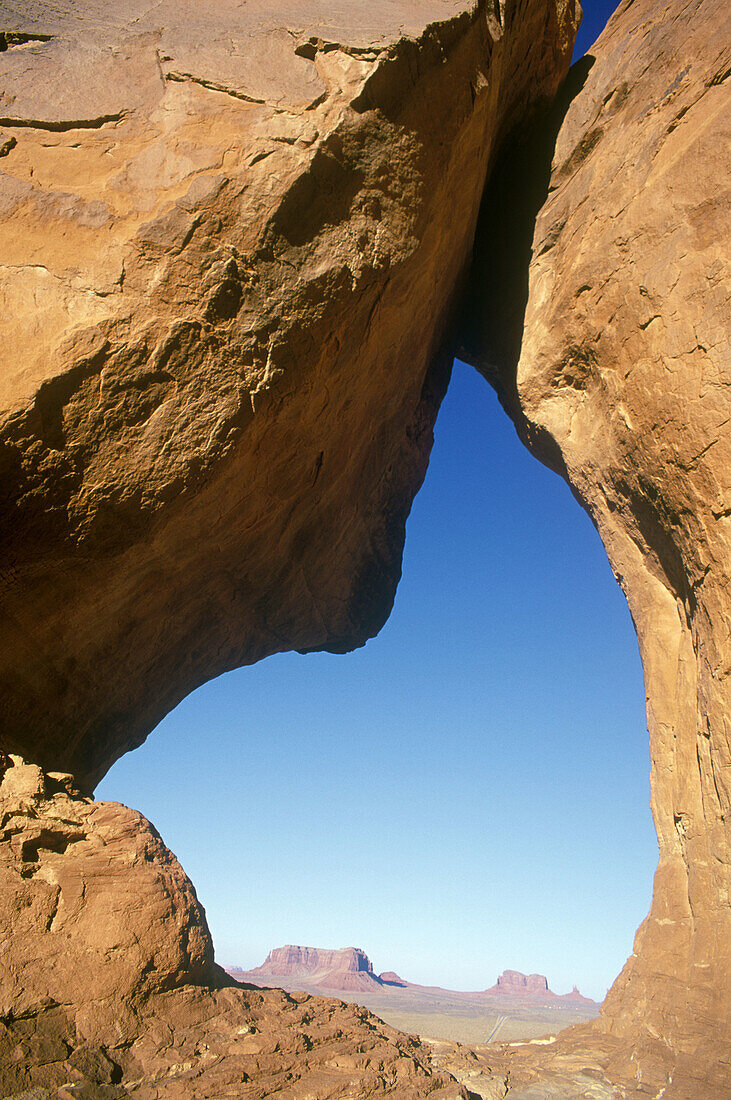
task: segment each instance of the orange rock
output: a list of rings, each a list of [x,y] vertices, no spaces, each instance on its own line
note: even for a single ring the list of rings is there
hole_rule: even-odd
[[[484,240],[472,284],[468,355],[495,380],[525,442],[541,459],[563,474],[597,526],[635,621],[645,673],[652,761],[652,806],[661,850],[652,907],[636,938],[634,953],[606,999],[599,1028],[624,1042],[613,1066],[627,1077],[666,1088],[664,1099],[716,1098],[731,1091],[731,857],[729,841],[731,671],[731,452],[729,368],[729,62],[729,6],[719,0],[693,2],[636,0],[621,4],[589,56],[572,69],[551,169],[529,158],[535,146],[518,137],[484,212]],[[538,182],[504,234],[504,263],[499,263],[489,231],[500,195],[521,193],[516,178]],[[523,273],[532,247],[529,284]],[[531,221],[544,197],[531,238]]]
[[[0,381],[0,469],[2,541],[0,664],[2,747],[50,769],[71,772],[88,791],[120,754],[136,746],[185,694],[213,676],[282,649],[352,649],[376,633],[388,614],[400,572],[405,520],[426,468],[434,420],[452,361],[445,339],[470,249],[486,171],[504,130],[538,102],[551,98],[567,68],[576,21],[575,0],[530,0],[502,25],[495,4],[460,0],[374,0],[365,5],[222,0],[199,10],[178,0],[103,5],[77,0],[63,8],[42,2],[8,17],[8,48],[0,53],[5,128],[18,137],[0,172],[0,336],[5,364]]]

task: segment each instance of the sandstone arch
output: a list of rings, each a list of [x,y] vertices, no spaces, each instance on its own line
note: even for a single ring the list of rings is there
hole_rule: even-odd
[[[76,871],[65,853],[98,853],[106,843],[71,777],[87,791],[118,754],[138,744],[165,710],[202,679],[283,648],[351,647],[379,628],[398,580],[404,519],[423,474],[453,345],[448,337],[471,246],[484,178],[504,137],[554,96],[567,66],[576,17],[571,1],[492,4],[436,0],[407,11],[387,0],[342,20],[336,4],[284,5],[273,20],[264,3],[221,3],[206,17],[189,13],[180,0],[108,7],[81,0],[60,16],[41,3],[29,13],[4,4],[2,141],[4,415],[0,451],[3,509],[2,748],[33,763],[3,760],[3,868],[33,928],[67,937]],[[728,702],[728,401],[722,323],[723,146],[728,27],[718,1],[673,2],[659,22],[652,0],[633,0],[618,11],[560,131],[550,194],[537,222],[521,359],[495,346],[491,323],[469,333],[469,357],[498,381],[529,446],[564,473],[596,521],[637,623],[647,680],[654,767],[654,809],[662,850],[653,909],[605,1012],[603,1030],[575,1041],[610,1043],[617,1079],[668,1083],[667,1095],[715,1096],[728,1080]],[[244,1012],[240,993],[201,991],[220,983],[193,895],[184,902],[186,936],[197,937],[195,974],[153,950],[125,991],[124,1049],[139,1044],[141,1009],[177,1020]],[[80,991],[62,967],[46,978],[34,952],[14,956],[4,940],[13,980],[1,988],[6,1021],[40,1014],[97,1046],[117,1023],[118,1006],[106,986]],[[159,883],[177,881],[179,868],[160,852]],[[103,939],[81,947],[104,954],[119,946]],[[694,162],[692,181],[675,171],[685,156]],[[20,332],[16,318],[31,315],[33,330]],[[398,1048],[395,1073],[414,1052]]]
[[[728,628],[731,550],[728,514],[731,468],[729,416],[728,197],[728,99],[725,54],[731,25],[722,4],[679,5],[659,22],[654,4],[621,4],[590,57],[573,69],[572,102],[557,103],[558,139],[550,170],[532,160],[525,133],[515,140],[485,201],[485,227],[500,196],[521,171],[545,176],[542,195],[528,186],[525,215],[505,243],[523,250],[524,265],[486,270],[491,261],[482,228],[470,297],[467,356],[494,381],[528,448],[565,477],[599,530],[616,576],[625,591],[638,635],[645,676],[652,761],[652,806],[661,851],[651,912],[637,934],[634,952],[607,998],[601,1019],[608,1032],[630,1039],[635,1071],[644,1059],[674,1062],[679,1095],[712,1095],[727,1088],[729,1067],[724,1053],[731,1035],[731,908],[729,904],[730,690]],[[494,309],[485,288],[495,289],[505,271],[504,288]],[[532,250],[529,285],[524,262]]]

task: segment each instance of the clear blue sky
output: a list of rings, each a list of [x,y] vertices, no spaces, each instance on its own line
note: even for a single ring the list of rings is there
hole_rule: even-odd
[[[196,691],[165,719],[143,747],[118,762],[97,790],[97,797],[119,799],[141,810],[155,823],[194,881],[208,914],[220,962],[252,967],[282,943],[364,947],[378,970],[394,969],[412,981],[464,989],[485,988],[506,967],[545,973],[557,993],[578,986],[600,999],[631,951],[634,931],[649,908],[657,848],[649,810],[649,757],[640,662],[631,621],[595,531],[563,483],[525,452],[487,383],[458,363],[439,419],[430,469],[408,524],[403,577],[392,616],[378,638],[349,656],[285,654],[220,678]],[[575,57],[589,49],[614,5],[587,0]]]
[[[618,0],[582,0],[583,14],[582,23],[577,36],[574,52],[574,60],[589,51],[591,46],[601,32],[609,17],[618,5]]]
[[[649,757],[640,662],[630,616],[592,525],[562,481],[525,452],[489,386],[471,369],[458,363],[440,416],[430,469],[408,522],[404,572],[393,614],[378,638],[349,656],[284,654],[220,678],[195,692],[167,717],[143,747],[118,761],[96,794],[126,802],[150,817],[191,876],[208,913],[220,963],[258,965],[270,948],[287,943],[366,949],[378,970],[394,969],[412,981],[464,989],[486,988],[504,968],[543,972],[558,993],[577,985],[600,999],[630,953],[635,929],[649,908],[657,849],[649,811]]]

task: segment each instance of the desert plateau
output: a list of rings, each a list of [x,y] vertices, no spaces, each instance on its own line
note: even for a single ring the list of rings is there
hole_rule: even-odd
[[[731,8],[726,0],[622,0],[587,53],[571,63],[582,15],[578,0],[210,0],[0,0],[0,1100],[421,1100],[580,1100],[726,1100],[731,1094],[731,365],[729,249],[731,154]],[[282,947],[258,971],[223,970],[196,887],[151,820],[121,802],[93,798],[99,782],[195,689],[233,670],[288,653],[342,655],[363,646],[387,624],[401,578],[407,519],[424,480],[455,358],[493,389],[526,449],[561,478],[592,522],[631,613],[644,673],[650,800],[659,853],[650,906],[625,964],[600,1007],[571,994],[557,998],[542,976],[505,971],[494,987],[471,995],[420,987],[373,968],[364,952]],[[241,848],[246,848],[245,783],[219,759],[223,779],[209,805],[188,806],[190,825],[225,802],[241,803]],[[190,733],[201,778],[215,765],[221,750],[205,721]],[[281,812],[292,835],[307,830],[307,803],[292,797]],[[380,800],[387,777],[353,775]],[[349,714],[332,752],[356,736]],[[176,802],[169,772],[149,777]],[[427,840],[412,862],[428,863]],[[437,888],[424,906],[445,903]]]
[[[361,949],[351,948],[329,951],[291,945],[271,951],[262,965],[249,971],[227,966],[227,973],[241,983],[337,997],[347,1002],[363,1005],[388,1024],[425,1041],[434,1038],[473,1046],[498,1041],[530,1039],[552,1035],[574,1024],[587,1022],[599,1016],[600,1005],[579,993],[575,986],[572,992],[559,996],[549,989],[547,979],[539,974],[525,975],[513,970],[504,971],[493,986],[482,991],[462,992],[408,982],[392,971],[376,974],[370,959]]]

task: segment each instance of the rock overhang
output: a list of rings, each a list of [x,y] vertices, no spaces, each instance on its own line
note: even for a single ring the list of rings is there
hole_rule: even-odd
[[[346,650],[367,640],[386,618],[398,579],[405,518],[426,466],[434,419],[451,363],[450,323],[469,252],[483,180],[498,141],[517,115],[552,96],[568,62],[576,16],[572,2],[531,3],[523,10],[437,0],[417,8],[394,1],[346,10],[340,5],[217,4],[205,11],[173,1],[156,5],[73,4],[61,15],[50,5],[3,5],[0,23],[9,47],[0,53],[7,131],[16,139],[0,180],[6,215],[1,231],[5,362],[0,398],[6,411],[0,462],[5,507],[7,746],[91,785],[119,753],[133,747],[187,691],[212,675],[286,648]],[[32,341],[11,319],[32,316]],[[29,80],[36,67],[49,79]]]

